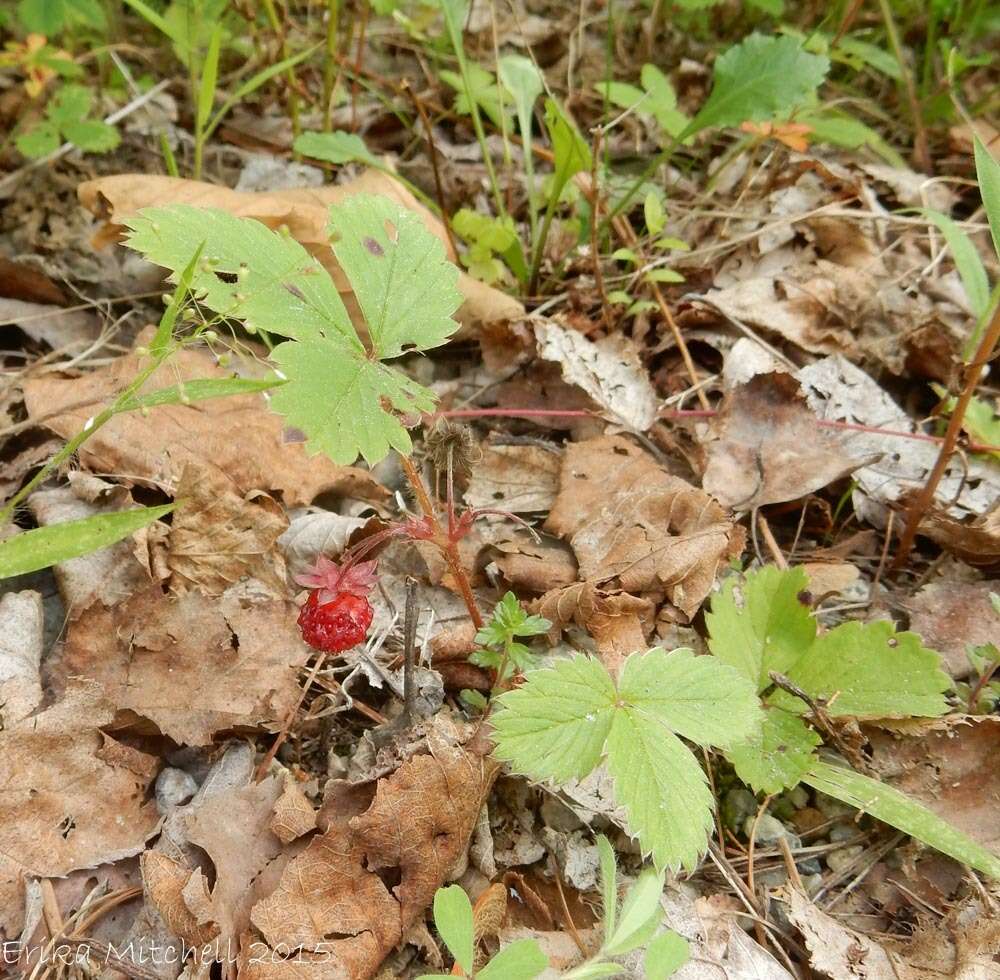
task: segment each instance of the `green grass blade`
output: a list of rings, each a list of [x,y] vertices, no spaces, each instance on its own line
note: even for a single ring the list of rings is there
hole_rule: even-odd
[[[0,543],[0,579],[39,570],[63,561],[91,553],[115,543],[173,510],[175,503],[155,507],[139,508],[41,527],[13,536]]]
[[[978,182],[997,254],[1000,258],[1000,165],[977,136],[975,140],[975,158]]]
[[[807,785],[869,814],[935,849],[996,879],[1000,879],[1000,859],[918,802],[892,787],[848,769],[818,761],[802,779]]]
[[[216,26],[211,35],[203,67],[198,96],[196,126],[198,130],[203,130],[210,116],[213,104],[218,74],[218,70],[222,32],[221,26]]]
[[[286,383],[278,377],[267,379],[244,379],[240,378],[198,379],[135,396],[120,407],[120,411],[130,411],[163,405],[198,402],[211,399],[255,393],[265,391]]]

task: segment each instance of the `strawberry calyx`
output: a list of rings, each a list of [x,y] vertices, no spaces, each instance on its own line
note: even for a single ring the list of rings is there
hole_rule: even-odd
[[[341,565],[321,554],[314,564],[302,574],[295,576],[296,584],[315,590],[317,604],[325,604],[344,594],[367,598],[377,583],[376,560],[352,563],[348,561]]]

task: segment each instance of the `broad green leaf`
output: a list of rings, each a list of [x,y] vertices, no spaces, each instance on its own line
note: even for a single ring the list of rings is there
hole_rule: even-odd
[[[759,734],[728,749],[725,754],[734,767],[739,778],[758,792],[774,794],[797,785],[815,759],[815,749],[822,741],[802,718],[779,707],[765,704],[763,726]]]
[[[380,163],[368,149],[363,139],[356,134],[343,131],[325,132],[306,132],[299,135],[294,142],[294,150],[300,154],[337,165],[353,162],[362,162],[375,167],[381,167]]]
[[[651,854],[656,867],[694,869],[706,846],[712,823],[712,797],[702,770],[691,753],[675,735],[648,714],[630,710],[615,711],[607,743],[607,767],[614,780],[616,800],[626,809],[629,830],[638,840],[643,854]]]
[[[532,242],[535,241],[537,229],[537,207],[535,197],[534,165],[532,143],[532,123],[535,103],[544,89],[544,83],[540,73],[533,61],[521,55],[512,54],[501,57],[498,62],[498,76],[502,84],[513,97],[518,124],[524,150],[524,162],[527,179],[527,191]]]
[[[196,379],[172,386],[137,395],[122,406],[122,411],[130,411],[170,404],[195,403],[211,399],[258,393],[285,384],[282,379],[274,377],[267,379],[223,378],[215,379]]]
[[[609,957],[619,956],[644,944],[658,928],[662,915],[660,900],[663,893],[664,873],[651,868],[645,868],[629,890],[622,905],[618,924],[612,935],[607,937],[602,947],[602,953]]]
[[[56,151],[60,145],[60,138],[58,128],[50,122],[44,121],[31,129],[18,135],[15,140],[16,147],[24,156],[34,159],[38,159]]]
[[[17,14],[20,24],[29,32],[51,37],[58,35],[65,25],[67,13],[65,0],[20,0],[17,7]]]
[[[536,940],[523,938],[504,947],[483,967],[475,973],[477,980],[532,980],[549,967],[549,961]]]
[[[659,268],[646,273],[644,277],[645,281],[654,282],[677,283],[685,281],[685,277],[677,271],[666,268]]]
[[[991,231],[996,253],[1000,258],[1000,166],[989,150],[984,146],[977,135],[974,139],[974,149],[978,183]]]
[[[605,82],[599,82],[594,85],[595,90],[607,98],[610,103],[622,109],[630,109],[636,106],[646,98],[647,94],[641,89],[628,83],[610,80]]]
[[[971,312],[977,319],[985,315],[990,306],[990,290],[987,275],[981,259],[974,245],[962,228],[946,215],[933,209],[924,209],[920,212],[941,231],[952,254],[953,261],[961,279]]]
[[[848,769],[818,760],[802,780],[811,787],[861,810],[936,849],[1000,881],[1000,859],[925,807],[894,788]]]
[[[186,43],[186,38],[176,24],[170,22],[142,0],[124,0],[128,5],[149,23],[179,46]]]
[[[838,56],[838,60],[842,60],[856,68],[862,65],[867,65],[897,81],[901,78],[899,63],[890,51],[855,37],[845,36],[837,44],[834,54]]]
[[[499,760],[509,762],[514,769],[538,779],[566,780],[585,777],[600,762],[614,712],[615,692],[614,685],[605,668],[595,659],[583,655],[558,661],[553,667],[530,672],[521,687],[499,697],[500,709],[492,718],[496,746],[494,754]]]
[[[596,843],[599,855],[601,875],[602,909],[602,919],[605,937],[610,936],[615,930],[617,911],[617,864],[613,848],[607,838],[603,834],[598,836]]]
[[[625,661],[618,687],[619,701],[640,713],[652,715],[671,730],[701,745],[728,746],[752,736],[760,727],[762,720],[759,704],[753,683],[736,670],[710,656],[695,656],[690,649],[677,649],[669,654],[661,648],[655,648],[643,654],[635,653]]]
[[[679,136],[690,122],[689,118],[677,109],[676,94],[670,81],[659,68],[652,64],[645,64],[641,71],[642,84],[648,94],[648,102],[642,107],[652,113],[660,127],[671,136]]]
[[[81,150],[92,153],[103,153],[114,149],[120,144],[120,134],[115,127],[98,119],[86,119],[62,124],[62,131],[66,140],[72,143]]]
[[[867,145],[893,167],[904,169],[907,165],[901,155],[874,129],[842,111],[825,106],[819,109],[795,114],[795,121],[809,125],[812,130],[811,136],[814,142],[824,142],[850,149],[855,149]]]
[[[829,715],[874,719],[878,718],[933,717],[944,714],[948,709],[944,694],[951,686],[950,678],[941,670],[939,654],[924,647],[916,634],[908,632],[897,633],[892,623],[884,620],[870,623],[847,622],[820,636],[786,675],[813,698],[824,703],[824,709]],[[801,701],[785,691],[776,691],[771,701],[793,711],[806,710]]]
[[[648,232],[655,236],[660,234],[665,226],[666,220],[666,215],[659,197],[655,193],[651,192],[645,196],[644,205],[644,219]]]
[[[369,463],[379,462],[392,448],[405,455],[411,452],[412,444],[406,429],[387,407],[402,415],[415,416],[433,409],[436,400],[430,391],[385,364],[350,353],[321,339],[308,339],[280,344],[271,354],[288,381],[271,396],[271,409],[287,418],[288,424],[302,430],[308,438],[307,448],[310,453],[323,452],[337,463],[350,464],[361,454]]]
[[[671,929],[655,937],[649,944],[644,956],[644,977],[648,980],[666,980],[690,959],[690,946],[684,938]]]
[[[474,923],[472,905],[465,891],[458,884],[437,889],[433,901],[434,921],[438,932],[456,961],[468,976],[472,976],[474,965]]]
[[[89,114],[93,100],[92,92],[83,85],[64,85],[55,95],[46,108],[46,115],[62,128],[67,123],[81,120]]]
[[[754,33],[722,54],[715,62],[713,89],[707,101],[682,134],[687,136],[709,127],[736,126],[745,121],[772,119],[808,101],[824,79],[829,68],[829,61],[826,57],[806,52],[797,40],[789,36],[767,37]]]
[[[496,80],[492,73],[473,61],[467,61],[466,66],[469,93],[479,106],[497,127],[501,127],[505,109],[502,104]],[[464,80],[460,74],[447,70],[440,70],[439,77],[457,92],[454,104],[455,111],[461,115],[470,115],[472,111]]]
[[[797,597],[809,586],[806,574],[801,568],[784,572],[773,565],[747,575],[743,584],[731,578],[724,583],[721,592],[713,596],[706,622],[710,633],[709,646],[713,654],[755,682],[758,693],[771,686],[770,670],[786,673],[813,641],[816,634],[816,625],[808,606]]]
[[[199,246],[203,246],[203,257],[192,277],[191,289],[205,306],[218,313],[245,321],[249,327],[296,339],[311,338],[325,340],[344,354],[364,352],[336,286],[322,265],[289,235],[274,232],[255,219],[238,218],[222,210],[173,204],[165,207],[144,209],[123,222],[132,230],[127,243],[154,263],[172,270],[174,282]]]
[[[452,315],[463,302],[457,287],[458,268],[448,260],[442,242],[429,232],[418,215],[381,196],[355,195],[331,211],[329,230],[334,238],[332,245],[336,257],[351,283],[356,298],[364,314],[375,354],[381,359],[398,356],[408,349],[426,350],[445,343],[458,326]]]
[[[21,533],[0,542],[0,579],[35,571],[109,546],[137,531],[173,510],[175,503],[154,507],[138,508],[46,526]]]

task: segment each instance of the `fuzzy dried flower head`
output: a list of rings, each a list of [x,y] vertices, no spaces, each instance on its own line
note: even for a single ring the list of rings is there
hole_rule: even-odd
[[[430,458],[437,472],[447,472],[449,465],[456,476],[466,476],[471,472],[472,466],[483,457],[472,430],[467,426],[456,423],[445,418],[439,418],[425,436],[425,444]]]
[[[297,584],[316,590],[318,603],[328,603],[341,594],[349,594],[364,598],[370,594],[377,581],[375,560],[342,565],[320,554],[313,566],[304,573],[294,577]]]

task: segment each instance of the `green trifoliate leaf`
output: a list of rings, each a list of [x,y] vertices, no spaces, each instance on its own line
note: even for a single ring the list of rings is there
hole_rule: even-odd
[[[626,809],[629,829],[637,838],[644,854],[650,854],[657,867],[694,869],[705,848],[712,823],[712,798],[704,773],[692,754],[666,726],[648,714],[632,710],[616,711],[608,739],[607,766],[614,780],[616,800]]]
[[[716,126],[736,126],[745,121],[773,119],[808,101],[824,79],[829,68],[829,60],[824,56],[807,53],[792,36],[767,37],[754,33],[722,54],[715,63],[713,89],[707,101],[685,130],[686,135]]]
[[[774,794],[796,785],[815,760],[815,750],[821,741],[818,735],[797,715],[775,706],[765,705],[763,726],[759,734],[728,749],[724,755],[734,766],[738,777],[758,792]]]
[[[257,328],[292,339],[321,338],[342,353],[365,354],[336,286],[322,265],[289,235],[274,232],[257,220],[236,217],[222,210],[172,204],[166,207],[144,209],[123,222],[132,230],[127,243],[151,261],[172,270],[174,282],[199,247],[203,246],[202,259],[193,275],[192,290],[211,311],[244,321],[251,330]]]
[[[829,715],[874,719],[879,718],[932,717],[944,714],[948,708],[943,694],[951,687],[950,678],[941,670],[939,654],[922,646],[919,636],[910,632],[897,633],[891,622],[879,621],[867,624],[847,622],[820,636],[788,673],[788,678],[822,704]],[[777,691],[770,700],[794,711],[803,711],[807,706],[786,691]]]
[[[786,673],[810,646],[816,636],[816,625],[808,606],[798,597],[808,586],[807,574],[801,569],[783,571],[774,566],[768,566],[747,575],[743,584],[730,578],[713,598],[706,620],[710,634],[709,646],[713,654],[751,679],[759,692],[771,686],[770,670]]]
[[[51,123],[46,121],[17,136],[15,143],[17,148],[23,155],[32,159],[38,159],[56,151],[60,145],[60,135],[57,127]]]
[[[626,660],[618,687],[619,701],[656,719],[671,730],[701,745],[728,746],[746,739],[759,730],[762,720],[759,704],[753,684],[736,670],[711,657],[694,655],[690,649],[678,649],[669,654],[661,648],[655,648],[643,654],[634,654]]]
[[[447,887],[439,888],[435,894],[433,905],[435,927],[456,961],[461,967],[467,976],[472,974],[474,967],[474,921],[471,903],[465,891],[458,885],[452,885]]]
[[[62,124],[62,131],[65,138],[81,150],[92,153],[103,153],[114,149],[120,144],[120,134],[115,127],[97,119],[85,119]]]
[[[396,370],[378,361],[348,353],[320,338],[280,344],[271,354],[288,381],[271,396],[271,408],[286,418],[288,424],[302,430],[308,437],[307,449],[311,452],[323,452],[336,463],[350,464],[361,454],[370,464],[382,460],[391,448],[407,455],[412,445],[408,432],[393,412],[413,416],[433,410],[435,401],[432,393]]]
[[[658,124],[671,136],[678,136],[690,122],[689,118],[677,109],[676,94],[671,83],[659,68],[652,64],[644,64],[641,73],[641,81],[648,94],[648,100],[643,107],[653,114]]]
[[[1000,859],[919,803],[892,787],[848,769],[818,760],[802,780],[812,787],[869,814],[965,864],[969,865],[1000,881]]]
[[[553,667],[531,672],[524,685],[499,697],[501,708],[492,719],[496,744],[495,757],[510,764],[515,770],[539,779],[565,780],[584,777],[594,769],[600,761],[614,714],[615,687],[605,668],[594,658],[580,656],[560,661]]]
[[[458,327],[453,315],[463,301],[457,286],[459,269],[447,259],[442,242],[429,232],[418,215],[381,196],[355,195],[331,210],[330,229],[334,253],[347,276],[364,315],[376,357],[383,359],[398,356],[406,350],[425,350],[444,344]]]
[[[475,973],[477,980],[532,980],[549,967],[549,960],[535,940],[523,939],[504,947],[483,967]]]
[[[87,116],[92,106],[93,96],[89,89],[81,85],[67,85],[60,89],[46,107],[46,115],[61,127],[68,122],[78,121]]]

